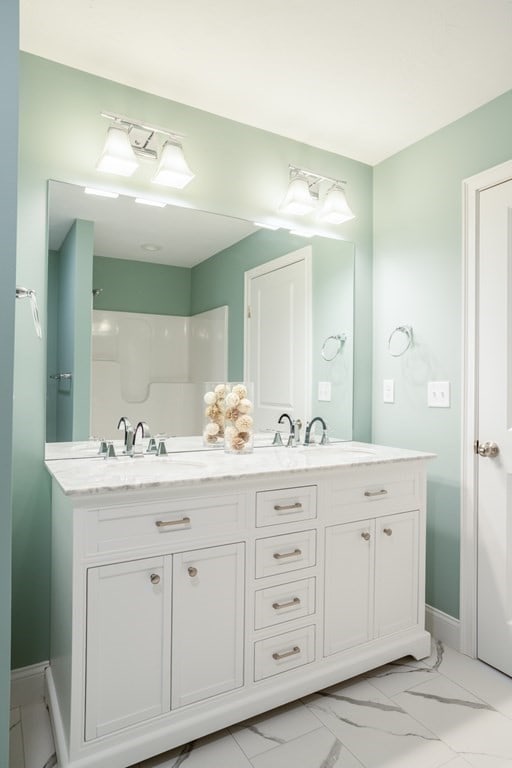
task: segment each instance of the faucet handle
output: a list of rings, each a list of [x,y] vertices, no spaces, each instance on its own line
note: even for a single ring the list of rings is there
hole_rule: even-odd
[[[101,439],[98,451],[98,455],[103,456],[107,455],[108,448],[108,444],[106,439]]]
[[[329,443],[329,438],[328,438],[326,429],[323,429],[321,439],[319,444],[322,445],[328,445]]]
[[[159,438],[158,446],[156,452],[156,456],[161,456],[168,455],[164,436]]]
[[[272,446],[282,446],[283,444],[281,435],[280,431],[276,431],[272,442]]]
[[[116,455],[114,445],[112,441],[108,441],[106,444],[106,450],[104,454],[104,459],[112,458],[116,458]]]
[[[151,436],[148,443],[146,450],[146,453],[155,454],[156,454],[158,449],[157,446],[156,438]]]

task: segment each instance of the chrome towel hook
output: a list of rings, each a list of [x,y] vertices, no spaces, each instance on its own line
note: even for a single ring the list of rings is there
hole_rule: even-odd
[[[396,357],[402,356],[411,346],[413,342],[413,330],[411,325],[399,325],[391,333],[388,339],[388,350],[391,356]],[[393,337],[397,334],[402,334],[401,342],[397,342],[398,346],[398,351],[392,351],[391,344]]]

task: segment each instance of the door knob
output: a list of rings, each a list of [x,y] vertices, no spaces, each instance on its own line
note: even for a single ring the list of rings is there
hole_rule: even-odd
[[[489,441],[478,445],[478,454],[483,457],[490,457],[492,458],[497,456],[499,452],[499,448],[497,444]]]

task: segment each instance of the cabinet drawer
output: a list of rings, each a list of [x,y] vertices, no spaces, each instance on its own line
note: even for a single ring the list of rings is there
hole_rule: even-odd
[[[313,662],[315,658],[315,629],[313,625],[256,642],[254,649],[254,679],[257,681],[304,665]]]
[[[259,527],[281,524],[316,518],[316,486],[305,486],[296,488],[288,488],[269,491],[264,491],[256,493],[256,526]]]
[[[331,504],[326,506],[322,513],[323,519],[341,522],[399,512],[412,510],[421,506],[423,482],[422,472],[403,463],[392,467],[372,467],[370,471],[363,470],[351,472],[338,476],[333,483],[331,493]]]
[[[165,544],[172,548],[174,543],[185,543],[194,539],[226,531],[230,533],[245,523],[245,500],[243,496],[232,495],[206,498],[192,498],[139,505],[126,505],[122,507],[109,507],[89,512],[86,524],[87,552],[91,553],[137,549]]]
[[[316,530],[308,530],[271,537],[256,540],[256,578],[260,578],[305,568],[315,565],[316,561]]]
[[[315,613],[315,578],[310,578],[255,591],[255,629],[260,629],[303,617]]]

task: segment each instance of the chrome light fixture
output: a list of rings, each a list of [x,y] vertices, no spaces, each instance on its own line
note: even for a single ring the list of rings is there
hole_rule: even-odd
[[[324,223],[339,224],[355,217],[348,204],[343,186],[347,182],[324,176],[296,166],[289,165],[289,184],[287,192],[279,210],[283,212],[298,215],[304,215],[317,209],[317,218]]]
[[[104,147],[96,168],[100,171],[119,175],[128,176],[132,175],[138,166],[138,162],[130,142],[128,131],[124,128],[115,126],[111,126],[108,130]]]
[[[184,188],[195,176],[190,169],[186,161],[181,143],[175,139],[165,141],[163,146],[159,166],[152,180],[155,183],[179,189]]]
[[[158,168],[152,179],[154,183],[180,189],[184,188],[194,177],[185,159],[182,146],[183,135],[166,129],[150,125],[119,115],[104,112],[100,115],[110,120],[112,124],[108,129],[105,145],[96,167],[99,171],[127,176],[131,175],[139,165],[139,159],[159,162]],[[160,136],[165,137],[163,144],[160,148]]]
[[[290,168],[290,177],[288,189],[284,199],[280,206],[280,210],[285,213],[289,213],[297,215],[304,215],[314,210],[316,203],[311,191],[307,176],[299,169]]]
[[[328,191],[324,200],[323,205],[319,212],[318,219],[324,222],[334,224],[340,224],[354,218],[354,215],[348,204],[343,187],[337,181]]]

